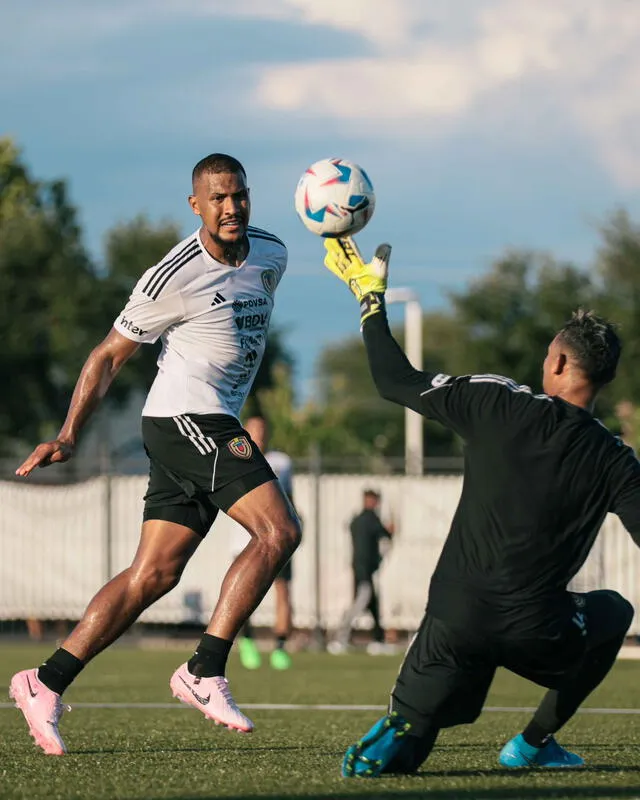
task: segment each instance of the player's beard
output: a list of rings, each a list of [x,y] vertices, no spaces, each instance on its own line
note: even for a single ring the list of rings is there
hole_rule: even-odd
[[[246,231],[246,222],[245,224],[245,232],[235,241],[230,242],[217,235],[211,237],[222,249],[224,254],[224,258],[227,263],[241,263],[247,256],[249,248],[249,243]]]

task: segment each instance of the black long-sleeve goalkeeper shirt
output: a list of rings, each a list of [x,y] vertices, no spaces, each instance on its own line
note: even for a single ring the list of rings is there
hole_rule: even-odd
[[[430,585],[428,612],[453,625],[510,637],[527,638],[552,634],[570,606],[566,586],[586,560],[607,512],[616,512],[635,541],[640,545],[640,465],[633,452],[584,409],[556,397],[535,393],[504,376],[485,374],[455,377],[415,370],[391,335],[384,311],[368,318],[363,325],[363,335],[373,379],[381,396],[439,422],[459,434],[465,442],[465,471],[461,498]]]

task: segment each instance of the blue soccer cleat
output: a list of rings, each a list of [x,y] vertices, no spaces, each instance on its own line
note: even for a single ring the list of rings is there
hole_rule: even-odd
[[[384,769],[398,753],[402,745],[403,738],[411,726],[405,719],[394,711],[377,721],[361,740],[348,748],[344,757],[342,767],[342,777],[379,777]]]
[[[552,768],[574,768],[584,766],[585,762],[579,755],[570,752],[559,745],[552,736],[541,748],[530,746],[519,733],[503,747],[499,757],[499,763],[505,768],[529,768],[533,767]]]

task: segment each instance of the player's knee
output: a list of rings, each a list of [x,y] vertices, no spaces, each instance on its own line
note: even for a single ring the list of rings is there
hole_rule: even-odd
[[[297,519],[287,515],[286,517],[270,520],[268,524],[250,532],[259,547],[276,557],[278,561],[285,563],[295,551],[301,540],[301,529]]]
[[[291,557],[297,548],[301,540],[301,531],[296,519],[288,519],[287,521],[278,526],[274,532],[273,541],[273,546],[277,551],[280,558],[284,560],[284,564]]]
[[[635,613],[634,608],[629,601],[617,592],[610,591],[616,605],[617,617],[619,621],[620,628],[626,631],[630,628]]]
[[[604,589],[591,592],[587,594],[587,610],[593,625],[603,633],[608,632],[617,635],[626,633],[630,627],[634,616],[634,609],[631,603],[615,590]]]
[[[302,536],[302,531],[299,519],[295,518],[289,521],[286,527],[285,536],[287,552],[289,556],[293,554],[300,544]]]
[[[172,564],[150,564],[131,569],[130,586],[146,600],[154,600],[164,595],[176,586],[180,579],[180,571]]]

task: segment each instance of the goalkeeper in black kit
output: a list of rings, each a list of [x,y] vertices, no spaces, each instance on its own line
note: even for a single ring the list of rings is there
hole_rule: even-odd
[[[373,379],[380,395],[453,429],[465,442],[465,472],[461,498],[429,587],[427,611],[407,652],[391,694],[388,713],[345,753],[342,769],[343,776],[377,777],[384,773],[415,773],[431,752],[441,729],[477,720],[497,667],[501,666],[548,689],[528,726],[503,747],[498,760],[503,767],[582,767],[584,759],[560,746],[554,736],[611,670],[635,612],[630,603],[615,591],[601,590],[577,595],[566,587],[584,563],[607,513],[615,512],[636,542],[640,544],[640,465],[635,456],[592,415],[598,390],[613,380],[622,347],[613,326],[591,312],[578,310],[551,341],[542,368],[544,394],[538,394],[506,377],[486,373],[454,377],[415,370],[390,333],[384,301],[390,246],[380,245],[371,263],[365,264],[352,239],[327,239],[325,265],[348,285],[360,303],[362,332]]]

